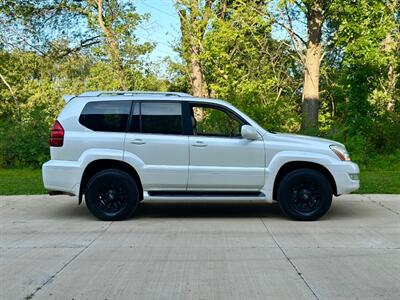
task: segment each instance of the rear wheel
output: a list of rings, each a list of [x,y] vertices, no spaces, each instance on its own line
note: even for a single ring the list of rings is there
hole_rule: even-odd
[[[124,171],[113,169],[107,169],[95,174],[89,181],[85,193],[85,199],[87,207],[91,213],[99,219],[106,221],[113,221],[122,220],[133,214],[139,201],[139,190],[135,180]]]
[[[280,183],[278,189],[278,202],[281,209],[287,216],[295,220],[310,221],[318,219],[324,215],[330,208],[332,200],[332,189],[327,179],[320,172],[310,169],[298,169],[287,174]]]

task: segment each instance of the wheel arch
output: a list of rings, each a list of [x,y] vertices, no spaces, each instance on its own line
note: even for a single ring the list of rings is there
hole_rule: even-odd
[[[276,200],[277,198],[277,191],[280,183],[284,176],[289,173],[295,170],[305,168],[311,169],[320,172],[327,179],[331,186],[334,195],[337,195],[337,188],[335,180],[333,176],[327,168],[320,164],[312,162],[306,161],[292,161],[288,162],[281,166],[276,176],[274,181],[273,192],[273,199]]]
[[[124,171],[128,174],[135,180],[138,185],[141,199],[143,198],[143,189],[142,182],[138,173],[134,167],[126,162],[120,160],[112,159],[99,159],[91,162],[87,165],[83,173],[80,184],[79,203],[81,203],[83,194],[85,193],[85,189],[88,182],[91,177],[95,174],[103,170],[108,169],[116,169]]]

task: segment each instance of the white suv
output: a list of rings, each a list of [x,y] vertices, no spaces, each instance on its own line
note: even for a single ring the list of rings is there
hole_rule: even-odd
[[[89,92],[76,96],[65,96],[66,105],[53,126],[50,139],[51,159],[43,165],[43,175],[44,185],[50,194],[68,194],[78,196],[81,203],[83,194],[89,211],[101,220],[122,220],[133,214],[139,202],[146,199],[247,200],[277,201],[285,215],[297,220],[315,220],[325,214],[331,205],[333,194],[338,195],[351,192],[359,188],[359,167],[351,161],[344,145],[334,141],[313,137],[269,132],[261,127],[253,120],[227,102],[213,99],[197,98],[181,93],[139,92],[114,92]]]

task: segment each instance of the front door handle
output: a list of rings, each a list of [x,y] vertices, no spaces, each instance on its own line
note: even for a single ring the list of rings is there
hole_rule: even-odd
[[[197,147],[207,147],[207,144],[201,141],[197,141],[193,144],[192,145],[192,146]]]
[[[132,144],[141,145],[147,143],[143,140],[141,139],[135,139],[130,142]]]

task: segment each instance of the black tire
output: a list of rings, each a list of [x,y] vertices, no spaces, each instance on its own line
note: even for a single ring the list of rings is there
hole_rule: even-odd
[[[108,221],[114,221],[123,220],[132,215],[136,209],[140,199],[138,186],[134,179],[125,172],[117,169],[106,169],[95,174],[88,182],[85,192],[85,200],[88,210],[96,217],[101,220]]]
[[[323,216],[330,208],[332,201],[332,189],[326,177],[317,171],[303,168],[293,171],[287,174],[280,182],[277,195],[279,205],[282,211],[289,217],[295,220],[306,221],[311,221],[316,220]]]

